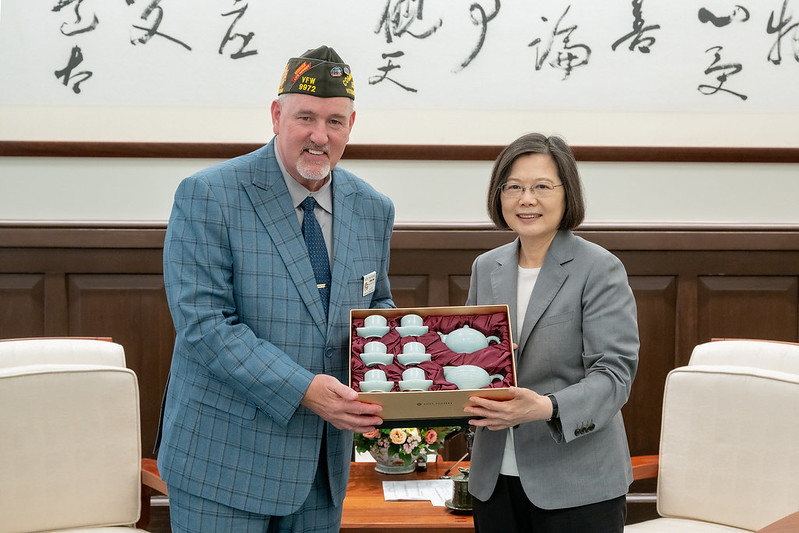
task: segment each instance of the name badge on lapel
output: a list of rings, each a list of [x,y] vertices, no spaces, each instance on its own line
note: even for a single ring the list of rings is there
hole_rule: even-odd
[[[376,273],[377,272],[373,271],[363,276],[363,296],[371,294],[375,291],[376,283]]]

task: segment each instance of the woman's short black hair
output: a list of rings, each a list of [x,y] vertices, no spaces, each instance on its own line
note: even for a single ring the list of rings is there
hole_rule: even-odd
[[[514,161],[520,156],[535,154],[547,154],[552,157],[558,170],[558,176],[564,185],[565,199],[565,210],[559,228],[573,230],[581,224],[585,215],[585,207],[582,184],[578,172],[575,158],[571,149],[561,137],[555,136],[547,136],[537,133],[529,133],[518,138],[505,147],[499,155],[494,164],[488,190],[487,205],[489,216],[496,226],[501,229],[510,229],[503,216],[500,197],[500,186],[505,183]]]

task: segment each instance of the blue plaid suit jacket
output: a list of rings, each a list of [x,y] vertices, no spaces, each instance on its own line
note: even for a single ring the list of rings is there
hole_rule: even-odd
[[[326,320],[295,210],[275,157],[274,139],[259,150],[206,169],[182,181],[177,190],[164,245],[164,270],[167,298],[177,333],[165,410],[158,466],[168,485],[240,509],[266,515],[285,515],[296,511],[309,495],[317,467],[325,424],[325,445],[331,494],[336,505],[340,505],[346,489],[352,446],[352,432],[340,431],[299,404],[314,374],[327,373],[348,384],[349,309],[393,307],[388,280],[389,246],[395,213],[392,202],[356,176],[340,168],[333,169],[333,243],[332,282],[329,316]],[[378,276],[374,293],[363,296],[363,277],[373,271]]]

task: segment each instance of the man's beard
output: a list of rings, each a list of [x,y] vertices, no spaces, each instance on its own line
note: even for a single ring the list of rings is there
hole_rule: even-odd
[[[329,174],[331,170],[329,161],[323,165],[319,165],[305,162],[301,157],[297,163],[297,170],[303,178],[312,181],[320,181],[325,179]],[[328,152],[327,147],[307,146],[304,149],[310,149],[320,151]]]
[[[297,168],[300,175],[305,179],[312,181],[320,181],[326,178],[330,172],[330,167],[329,163],[322,166],[306,164],[304,163],[298,163]]]

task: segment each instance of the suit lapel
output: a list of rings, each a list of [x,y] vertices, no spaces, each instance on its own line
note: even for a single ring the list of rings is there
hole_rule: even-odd
[[[334,168],[332,185],[333,189],[333,259],[331,277],[332,285],[329,312],[329,316],[340,317],[339,308],[348,301],[346,292],[348,279],[347,273],[358,248],[357,241],[361,226],[361,220],[357,208],[358,194],[350,181]]]
[[[567,270],[561,265],[573,259],[573,252],[570,245],[569,232],[560,230],[552,242],[547,253],[528,305],[524,320],[518,340],[519,348],[517,353],[523,353],[524,346],[536,324],[554,299],[568,277]]]
[[[255,172],[250,183],[244,185],[256,212],[273,242],[285,265],[289,276],[297,288],[313,319],[322,332],[326,333],[327,323],[311,265],[296,213],[284,179],[274,155],[274,139],[258,153],[255,165]]]
[[[511,331],[514,337],[518,339],[518,331],[516,322],[517,318],[517,304],[516,299],[517,287],[518,247],[519,243],[518,238],[501,249],[503,253],[496,258],[497,265],[490,274],[492,295],[494,295],[494,303],[508,304],[511,327]]]

